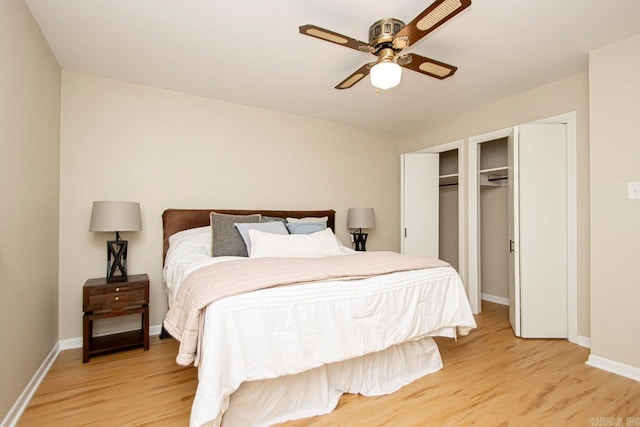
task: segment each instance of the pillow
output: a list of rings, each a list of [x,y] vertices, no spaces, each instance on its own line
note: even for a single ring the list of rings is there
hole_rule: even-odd
[[[353,249],[345,246],[340,239],[336,236],[336,240],[339,246],[342,253],[347,254],[352,254],[357,252]]]
[[[169,247],[166,254],[163,272],[163,276],[170,299],[173,300],[172,296],[178,282],[181,281],[181,275],[187,266],[202,260],[209,260],[211,256],[211,227],[210,225],[203,227],[199,227],[181,231],[176,233],[169,237]]]
[[[188,259],[190,263],[192,260],[202,258],[207,259],[210,257],[211,243],[211,230],[210,226],[205,226],[181,231],[176,233],[169,237],[169,247],[166,255],[164,271],[165,276],[175,269],[175,265],[181,262],[181,260]]]
[[[211,212],[210,217],[211,225],[212,247],[211,256],[242,256],[247,257],[248,255],[246,246],[239,232],[234,225],[236,223],[259,223],[261,216],[260,214],[248,215],[234,215],[220,214],[215,212]]]
[[[250,257],[251,253],[251,242],[249,234],[249,230],[258,230],[267,233],[277,234],[281,235],[285,235],[289,234],[285,226],[284,222],[276,221],[271,222],[257,223],[235,223],[234,225],[238,230],[246,246],[247,252]]]
[[[294,222],[290,223],[287,223],[286,226],[290,234],[309,234],[321,231],[327,228],[326,222]]]
[[[279,235],[262,232],[254,229],[249,231],[252,247],[251,258],[278,257],[303,257],[310,258],[330,256],[343,254],[331,229],[327,228],[325,230],[310,234],[286,235]]]
[[[183,241],[184,240],[188,240],[193,237],[202,235],[206,235],[210,236],[211,232],[210,226],[204,226],[202,227],[198,227],[185,230],[175,233],[169,237],[169,247]]]
[[[311,217],[299,218],[287,217],[286,220],[288,223],[303,222],[323,222],[326,224],[328,220],[328,216],[323,216],[325,217]]]
[[[263,216],[262,215],[260,223],[275,222],[279,222],[286,223],[286,218],[267,216]]]

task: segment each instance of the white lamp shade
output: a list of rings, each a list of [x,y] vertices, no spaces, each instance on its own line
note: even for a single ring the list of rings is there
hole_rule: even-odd
[[[392,62],[380,62],[372,67],[370,71],[370,76],[371,84],[375,87],[384,90],[392,88],[396,86],[400,83],[402,72],[402,67],[396,63]]]
[[[368,228],[375,228],[374,208],[348,208],[347,224],[347,228],[357,229]]]
[[[140,204],[137,202],[115,201],[94,201],[92,209],[89,231],[98,232],[109,232],[138,231],[142,230],[140,210]]]

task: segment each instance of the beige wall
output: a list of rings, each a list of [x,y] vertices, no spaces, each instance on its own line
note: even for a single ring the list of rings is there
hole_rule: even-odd
[[[640,182],[640,134],[637,129],[640,116],[640,34],[631,38],[591,52],[589,61],[591,114],[591,326],[591,354],[635,367],[640,369],[640,334],[639,330],[640,276],[637,268],[640,255],[640,200],[627,200],[627,182]]]
[[[458,204],[458,186],[444,186],[439,188],[439,257],[452,265],[457,270],[459,270],[459,263]]]
[[[435,146],[524,123],[572,111],[577,111],[577,176],[578,196],[577,200],[578,222],[578,335],[589,336],[589,303],[590,299],[589,288],[589,120],[589,90],[588,75],[585,73],[538,88],[437,122],[426,124],[422,130],[402,136],[399,145],[400,154]]]
[[[106,240],[113,235],[88,232],[91,205],[93,200],[128,200],[141,202],[143,232],[122,234],[129,242],[129,273],[148,272],[151,280],[151,325],[159,325],[166,311],[162,274],[162,234],[161,215],[164,209],[177,208],[336,209],[337,235],[345,242],[350,241],[346,226],[346,212],[349,207],[374,207],[377,227],[369,232],[368,249],[399,250],[399,162],[396,143],[388,136],[358,128],[243,106],[64,71],[63,76],[61,135],[60,334],[62,339],[81,336],[81,290],[86,278],[105,276]]]
[[[58,341],[58,267],[59,139],[60,69],[38,27],[22,0],[3,0],[0,4],[0,97],[0,179],[2,190],[0,222],[0,284],[3,302],[0,317],[0,421],[4,418],[39,366]]]
[[[508,219],[507,214],[508,188],[504,187],[481,187],[480,194],[480,218],[481,252],[480,256],[481,262],[481,292],[487,294],[509,299],[508,284]]]

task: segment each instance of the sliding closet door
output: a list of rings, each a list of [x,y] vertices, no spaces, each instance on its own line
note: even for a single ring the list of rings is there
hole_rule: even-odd
[[[402,231],[401,246],[403,254],[427,256],[438,259],[439,250],[439,154],[404,154],[401,159],[402,179],[402,187],[401,191],[402,203]]]
[[[521,336],[527,338],[567,338],[568,282],[567,257],[568,251],[567,224],[568,220],[566,124],[537,124],[519,126],[518,163],[519,236],[520,300]]]

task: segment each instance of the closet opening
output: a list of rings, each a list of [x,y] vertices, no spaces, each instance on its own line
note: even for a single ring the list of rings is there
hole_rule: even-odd
[[[401,155],[401,250],[404,254],[428,256],[443,259],[458,271],[467,290],[466,258],[467,254],[465,210],[466,210],[466,196],[465,149],[463,140],[437,146]]]
[[[439,252],[439,258],[447,262],[459,272],[459,227],[458,220],[460,207],[459,206],[459,184],[458,161],[458,150],[456,149],[439,153]]]
[[[479,166],[479,172],[480,250],[480,285],[481,299],[487,301],[509,306],[509,295],[508,200],[508,155],[507,138],[504,137],[478,144]]]
[[[577,338],[577,271],[576,149],[576,129],[575,112],[487,133],[469,138],[469,190],[468,194],[469,244],[469,297],[474,312],[481,312],[481,299],[509,304],[509,321],[516,336],[524,338],[568,338],[575,343]],[[504,293],[505,273],[508,292]]]

